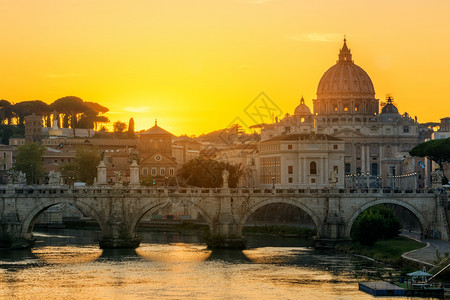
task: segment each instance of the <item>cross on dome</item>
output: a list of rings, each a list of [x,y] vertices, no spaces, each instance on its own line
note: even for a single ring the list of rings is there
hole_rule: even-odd
[[[341,50],[340,51],[338,58],[339,58],[338,62],[353,62],[352,59],[352,55],[350,50],[347,46],[346,42],[346,38],[344,36],[344,44]]]

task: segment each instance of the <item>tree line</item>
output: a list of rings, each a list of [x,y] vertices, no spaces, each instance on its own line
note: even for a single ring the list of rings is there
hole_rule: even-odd
[[[52,121],[57,120],[59,128],[72,128],[97,129],[98,124],[103,123],[108,123],[109,119],[104,115],[109,109],[95,102],[84,101],[80,98],[75,96],[68,96],[57,99],[53,103],[48,104],[40,100],[35,100],[19,102],[14,104],[6,100],[0,100],[0,125],[24,125],[24,118],[29,115],[34,114],[42,116],[45,127],[52,127]]]

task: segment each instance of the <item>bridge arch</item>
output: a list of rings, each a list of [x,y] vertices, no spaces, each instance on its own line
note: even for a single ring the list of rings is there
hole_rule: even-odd
[[[106,231],[106,225],[105,221],[96,209],[89,204],[79,199],[72,201],[71,199],[57,198],[49,198],[44,200],[40,199],[40,203],[36,206],[25,216],[24,221],[22,227],[22,233],[26,235],[31,235],[33,227],[36,221],[42,212],[51,207],[60,204],[70,204],[76,207],[78,207],[88,212],[95,218],[99,225],[103,235]]]
[[[164,207],[169,204],[178,201],[182,202],[186,202],[193,205],[194,209],[202,216],[209,226],[210,230],[212,229],[213,220],[197,202],[190,199],[186,199],[174,200],[168,198],[163,201],[159,200],[150,202],[141,207],[135,215],[131,222],[130,226],[132,234],[135,234],[137,226],[144,216],[149,213],[153,213]]]
[[[316,227],[318,237],[323,229],[323,223],[314,211],[304,204],[294,199],[265,199],[257,202],[255,204],[249,207],[247,211],[242,217],[238,223],[238,232],[242,233],[243,227],[249,217],[260,208],[270,204],[289,204],[299,208],[308,214],[311,218]]]
[[[380,204],[393,204],[398,205],[408,210],[417,218],[422,231],[427,232],[428,228],[427,223],[424,217],[415,207],[404,201],[396,199],[378,199],[371,201],[364,204],[357,209],[354,212],[346,223],[345,234],[346,237],[350,237],[351,229],[356,218],[367,209],[373,206]]]

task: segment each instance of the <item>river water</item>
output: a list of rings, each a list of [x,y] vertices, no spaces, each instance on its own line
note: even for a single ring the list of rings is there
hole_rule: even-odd
[[[388,277],[394,271],[363,258],[347,255],[314,251],[308,244],[297,239],[266,236],[248,236],[248,249],[242,251],[208,250],[199,235],[189,235],[177,233],[142,233],[142,242],[140,247],[134,250],[103,250],[98,247],[99,232],[94,231],[65,229],[34,233],[38,241],[32,250],[0,250],[0,299],[190,299],[375,299],[358,290],[358,282],[377,279],[381,276]]]

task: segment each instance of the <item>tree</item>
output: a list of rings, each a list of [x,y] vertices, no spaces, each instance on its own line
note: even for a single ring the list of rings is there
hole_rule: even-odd
[[[75,129],[77,126],[78,119],[78,115],[82,113],[88,114],[92,110],[84,104],[82,99],[74,96],[66,96],[55,101],[50,105],[51,109],[63,114],[63,126],[60,127],[69,128],[70,126],[73,130],[73,134],[75,135]]]
[[[34,100],[30,101],[25,101],[17,103],[12,106],[12,111],[13,115],[16,119],[16,123],[19,125],[24,125],[24,118],[29,115],[34,114],[42,116],[43,118],[47,118],[49,115],[50,108],[45,102],[38,100]]]
[[[132,118],[130,118],[128,128],[128,135],[130,138],[134,138],[135,136],[135,132],[134,134],[135,128],[134,119]]]
[[[151,175],[147,175],[149,176],[142,177],[140,180],[140,184],[143,186],[152,186],[155,182],[155,181]]]
[[[64,177],[69,178],[76,178],[73,180],[81,182],[85,182],[89,185],[92,185],[97,174],[97,167],[100,162],[100,155],[97,149],[80,148],[81,147],[77,149],[74,162],[66,164],[61,167],[61,172]]]
[[[443,162],[450,162],[450,138],[445,139],[431,140],[420,144],[413,148],[409,153],[413,156],[423,157],[427,157],[437,163],[443,171]]]
[[[6,124],[11,125],[13,116],[12,105],[9,101],[5,100],[0,100],[0,124]]]
[[[40,181],[38,180],[43,176],[44,172],[42,161],[43,154],[45,153],[45,147],[37,144],[38,143],[30,143],[21,146],[17,148],[16,162],[13,168],[14,170],[23,172],[26,176],[27,184],[33,184]]]
[[[126,123],[120,121],[116,121],[113,125],[113,129],[115,133],[122,133],[127,127]]]
[[[243,169],[241,164],[235,165],[210,159],[196,158],[185,163],[180,170],[180,174],[184,179],[188,185],[210,188],[221,187],[223,183],[222,175],[224,170],[228,170],[229,174],[228,182],[230,187],[237,187],[240,178],[243,174]]]
[[[356,219],[352,227],[351,234],[352,239],[361,243],[361,244],[371,246],[378,240],[383,239],[390,239],[397,236],[401,226],[399,221],[393,211],[381,204],[373,206],[367,209],[360,215]]]

